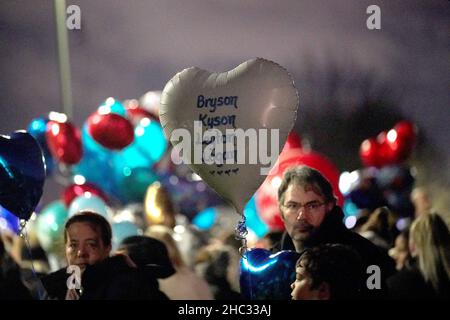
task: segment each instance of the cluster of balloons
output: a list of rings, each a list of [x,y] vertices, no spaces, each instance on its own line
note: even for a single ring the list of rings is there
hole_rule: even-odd
[[[371,211],[382,206],[387,206],[400,216],[407,217],[413,215],[414,209],[410,199],[410,193],[413,187],[414,177],[409,167],[404,162],[410,157],[417,139],[417,129],[415,125],[408,121],[404,120],[399,122],[390,130],[381,132],[376,138],[370,138],[363,141],[359,151],[360,158],[365,168],[351,172],[345,172],[341,175],[339,184],[342,192],[345,196],[344,212],[349,216],[358,214],[360,209],[367,209]]]
[[[411,217],[414,213],[414,207],[410,200],[410,196],[415,180],[410,168],[404,165],[396,164],[398,165],[391,165],[380,168],[366,168],[350,172],[344,172],[340,178],[340,187],[346,198],[344,208],[348,208],[347,215],[355,215],[359,212],[352,210],[352,208],[373,210],[382,206],[387,206],[400,216],[405,217]]]
[[[417,129],[415,125],[407,120],[398,122],[391,130],[381,132],[376,138],[370,138],[363,141],[359,151],[360,158],[363,164],[368,167],[373,166],[378,168],[389,165],[399,164],[408,159],[412,152],[417,138]]]
[[[164,154],[167,148],[167,143],[163,135],[161,126],[155,116],[142,107],[135,101],[127,101],[123,103],[109,97],[98,109],[89,116],[80,130],[70,122],[64,114],[51,112],[48,117],[43,117],[32,120],[28,127],[28,132],[38,140],[43,151],[47,169],[47,176],[52,173],[56,164],[61,165],[77,184],[81,185],[86,184],[83,188],[106,200],[105,195],[123,204],[143,200],[147,186],[158,178],[151,168]],[[63,198],[67,197],[71,191],[65,191]],[[67,206],[68,199],[64,199]]]

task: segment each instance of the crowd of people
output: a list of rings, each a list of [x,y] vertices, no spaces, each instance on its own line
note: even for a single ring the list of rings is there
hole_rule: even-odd
[[[450,238],[449,229],[442,217],[433,211],[431,202],[422,189],[413,192],[412,199],[417,211],[410,224],[400,231],[392,227],[395,220],[392,212],[386,207],[379,208],[370,213],[351,231],[344,225],[342,209],[338,206],[330,182],[319,172],[303,165],[286,170],[278,191],[279,209],[286,231],[271,231],[256,244],[272,251],[292,250],[301,254],[295,267],[296,279],[291,285],[293,300],[383,299],[450,299]],[[51,272],[45,252],[36,244],[25,243],[20,237],[3,232],[0,244],[0,299],[113,300],[117,299],[182,300],[243,300],[239,286],[239,243],[229,238],[211,240],[192,255],[188,262],[181,252],[179,243],[174,239],[174,222],[167,225],[153,225],[147,228],[144,235],[128,237],[121,242],[117,249],[113,251],[111,226],[105,218],[95,212],[83,211],[70,217],[65,223],[64,234],[65,259],[68,266],[76,266],[69,271],[67,267]]]

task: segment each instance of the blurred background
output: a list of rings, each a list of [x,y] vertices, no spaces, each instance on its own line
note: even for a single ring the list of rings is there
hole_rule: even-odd
[[[74,112],[71,122],[80,129],[88,117],[110,96],[120,101],[141,98],[148,91],[159,91],[175,73],[187,67],[196,66],[215,72],[230,70],[245,60],[260,56],[275,61],[289,70],[299,91],[300,105],[294,131],[301,138],[304,149],[314,150],[330,160],[340,173],[358,170],[364,166],[359,154],[362,141],[392,128],[402,119],[416,125],[416,144],[405,163],[414,179],[414,186],[426,187],[433,200],[434,208],[448,218],[450,199],[450,141],[448,131],[450,115],[448,88],[450,84],[449,59],[450,6],[447,1],[345,1],[188,1],[154,0],[150,1],[80,0],[67,2],[67,6],[75,3],[81,10],[81,30],[68,30]],[[51,111],[63,111],[60,92],[54,4],[49,0],[15,0],[0,3],[0,126],[2,134],[26,128],[33,119],[47,115]],[[47,179],[40,208],[58,198],[68,182],[57,178]],[[369,30],[366,26],[367,6],[377,4],[381,10],[381,30]]]

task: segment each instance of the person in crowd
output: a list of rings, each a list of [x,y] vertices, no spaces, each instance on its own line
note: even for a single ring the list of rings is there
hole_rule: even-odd
[[[450,235],[448,227],[441,217],[435,213],[430,213],[421,216],[413,222],[410,229],[409,246],[413,260],[410,266],[404,268],[397,274],[388,279],[389,292],[392,298],[399,299],[450,299]]]
[[[274,251],[285,250],[294,250],[300,253],[305,249],[327,243],[348,245],[356,251],[361,257],[366,269],[370,266],[377,265],[380,269],[381,275],[381,288],[375,289],[367,289],[364,293],[369,298],[380,298],[386,296],[385,278],[395,273],[395,265],[393,260],[385,253],[360,235],[347,229],[343,222],[344,215],[341,209],[336,203],[336,198],[333,193],[332,187],[328,180],[318,171],[306,166],[296,166],[288,169],[285,173],[278,191],[278,197],[281,216],[286,230],[279,244],[273,248]]]
[[[405,229],[397,235],[394,246],[388,252],[390,257],[395,260],[396,264],[396,269],[399,271],[409,265],[411,258],[409,247],[409,229]]]
[[[275,246],[276,244],[280,242],[284,232],[276,230],[278,231],[271,231],[264,235],[260,241],[260,246],[265,249],[269,250]]]
[[[432,204],[431,200],[427,191],[424,187],[415,187],[411,193],[411,202],[413,203],[415,210],[415,217],[417,218],[432,211]]]
[[[175,241],[172,235],[172,230],[167,227],[160,225],[155,225],[149,227],[146,231],[146,235],[152,238],[157,239],[164,243],[167,249],[170,260],[176,272],[170,277],[158,279],[161,291],[163,291],[171,300],[211,300],[214,298],[206,282],[187,266]]]
[[[359,234],[370,241],[378,247],[387,252],[391,246],[391,229],[389,221],[391,213],[387,207],[380,207],[375,210],[369,217],[367,222],[360,228]]]
[[[350,247],[338,244],[325,244],[314,248],[306,249],[302,254],[296,264],[296,281],[291,285],[292,291],[291,295],[293,300],[329,300],[356,299],[361,297],[362,285],[365,278],[365,270],[360,256],[353,250]]]
[[[147,272],[136,266],[128,256],[118,255],[110,257],[112,232],[109,222],[99,214],[88,211],[82,211],[69,218],[65,225],[64,238],[67,264],[75,269],[79,268],[80,272],[67,273],[68,269],[64,268],[41,278],[49,299],[84,300],[123,300],[138,299],[167,300],[166,296],[159,290],[156,281],[152,281]],[[69,283],[76,284],[77,280],[81,280],[80,286],[69,287]],[[81,279],[70,280],[68,276],[73,277],[81,276]]]
[[[239,260],[235,254],[237,254],[235,249],[229,245],[215,244],[211,244],[201,249],[197,254],[195,268],[198,274],[200,274],[207,282],[215,300],[238,300],[242,299],[240,293],[233,289],[232,284],[233,278],[233,266],[239,265]]]
[[[124,239],[120,244],[117,250],[117,253],[124,254],[131,258],[134,264],[135,263],[137,267],[143,268],[145,267],[154,277],[163,279],[171,276],[176,272],[169,257],[168,251],[164,243],[154,238],[143,236],[132,236]]]
[[[32,295],[22,281],[21,275],[21,271],[19,266],[9,252],[8,247],[12,242],[12,240],[9,235],[6,235],[4,230],[0,230],[0,235],[0,300],[32,300]]]

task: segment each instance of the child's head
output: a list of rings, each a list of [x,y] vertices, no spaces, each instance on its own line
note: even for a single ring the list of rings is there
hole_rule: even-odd
[[[364,270],[362,262],[358,254],[353,250],[346,246],[338,244],[327,244],[312,248],[304,251],[298,261],[296,267],[296,281],[290,286],[293,288],[291,295],[294,300],[307,300],[352,299],[356,298],[364,281]]]

